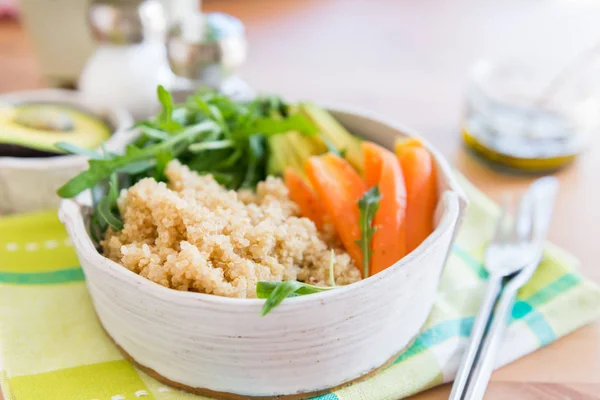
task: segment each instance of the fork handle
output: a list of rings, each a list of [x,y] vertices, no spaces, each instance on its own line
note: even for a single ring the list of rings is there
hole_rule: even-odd
[[[493,275],[490,275],[483,300],[481,304],[470,335],[466,351],[463,357],[456,376],[449,399],[450,400],[462,400],[466,390],[468,381],[478,353],[495,305],[502,287],[502,277]]]
[[[480,352],[477,356],[474,367],[469,380],[464,400],[479,400],[483,398],[496,362],[496,356],[502,341],[507,325],[508,314],[512,308],[519,286],[510,284],[515,282],[509,282],[505,287],[498,301],[498,305],[492,318],[489,331],[483,341]]]

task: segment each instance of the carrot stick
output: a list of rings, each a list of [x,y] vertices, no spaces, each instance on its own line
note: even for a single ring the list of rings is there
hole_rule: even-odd
[[[379,175],[381,171],[381,159],[378,155],[380,146],[362,146],[365,169],[365,178],[368,188],[375,186],[379,180]],[[405,137],[396,139],[395,144],[395,150],[397,154],[400,148],[408,146],[417,146],[422,147],[422,141],[418,138],[410,137],[404,138]]]
[[[422,145],[418,146],[411,145],[399,147],[397,143],[396,148],[397,155],[403,170],[408,194],[407,215],[407,249],[409,252],[413,250],[421,244],[423,240],[429,236],[433,230],[433,222],[434,214],[438,199],[436,173],[433,157]]]
[[[423,147],[422,141],[418,138],[412,137],[405,137],[396,139],[395,144],[395,151],[396,155],[398,155],[402,148],[413,146],[419,147]]]
[[[325,156],[313,156],[306,161],[305,168],[308,177],[317,194],[327,214],[331,219],[342,241],[346,250],[354,260],[358,268],[362,271],[362,253],[356,242],[360,237],[358,200],[362,197],[366,189],[365,184],[353,167],[345,160],[328,152]]]
[[[316,194],[308,184],[295,170],[288,166],[284,172],[284,181],[290,193],[290,199],[299,205],[301,215],[310,219],[315,223],[317,229],[321,229],[323,224],[324,211],[322,209],[318,198]]]
[[[375,186],[379,182],[381,173],[382,165],[382,160],[379,154],[379,146],[367,146],[363,145],[362,148],[363,153],[364,171],[364,177],[368,188]]]
[[[389,267],[402,258],[406,253],[406,222],[405,224],[407,194],[402,170],[396,157],[392,152],[371,142],[363,142],[362,146],[365,159],[372,157],[377,158],[379,162],[365,163],[365,176],[379,176],[378,185],[382,196],[379,209],[374,218],[374,225],[376,229],[372,240],[373,252],[371,262],[370,275],[375,274]],[[368,171],[367,167],[380,165],[380,171]]]

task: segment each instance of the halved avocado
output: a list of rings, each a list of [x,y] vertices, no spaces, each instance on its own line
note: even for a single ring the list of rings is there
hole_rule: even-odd
[[[59,142],[68,142],[83,148],[90,149],[97,148],[111,136],[111,129],[105,122],[98,118],[82,111],[68,106],[56,104],[30,104],[17,105],[0,105],[0,156],[25,157],[38,157],[62,155],[62,151],[54,146]]]

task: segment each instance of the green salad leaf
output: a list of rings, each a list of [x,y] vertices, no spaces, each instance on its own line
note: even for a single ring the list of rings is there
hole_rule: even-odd
[[[247,169],[241,185],[242,188],[253,188],[265,175],[265,160],[266,144],[264,136],[261,134],[250,135],[248,139],[248,158]]]
[[[182,125],[173,119],[173,100],[171,94],[160,84],[157,89],[157,93],[159,101],[162,106],[162,111],[157,117],[158,122],[161,129],[167,132],[176,132],[182,130]]]
[[[329,287],[322,287],[308,284],[293,280],[277,282],[258,281],[256,291],[257,297],[263,299],[267,299],[261,311],[261,316],[265,316],[282,302],[286,298],[312,294],[330,290],[336,288],[334,271],[335,253],[331,248],[329,270]]]
[[[140,124],[138,127],[141,134],[151,140],[155,140],[160,141],[168,139],[169,135],[169,134],[161,130],[155,128],[151,126],[143,124]]]
[[[224,139],[226,140],[221,140],[207,141],[193,144],[188,147],[191,152],[197,153],[209,150],[233,148],[235,147],[235,141],[228,139]]]
[[[71,143],[67,142],[57,142],[54,146],[60,150],[70,154],[86,156],[92,159],[102,159],[103,157],[95,151],[83,148]]]
[[[168,122],[172,120],[173,101],[170,93],[160,84],[157,88],[158,99],[162,106],[162,112],[158,115],[158,119],[162,122]]]
[[[142,173],[147,170],[154,167],[157,163],[157,160],[147,159],[149,160],[144,160],[136,161],[132,162],[121,168],[118,168],[116,172],[119,172],[130,175],[134,175]]]
[[[90,157],[89,168],[72,179],[58,190],[59,196],[67,199],[99,184],[115,172],[132,176],[131,184],[147,175],[164,181],[164,168],[169,161],[176,158],[198,173],[210,173],[221,178],[229,188],[254,187],[256,183],[265,178],[265,167],[268,154],[265,143],[265,137],[289,131],[297,131],[306,134],[316,134],[316,127],[306,118],[298,114],[289,114],[286,104],[279,99],[271,97],[261,97],[249,102],[238,102],[214,90],[202,90],[191,96],[182,104],[174,104],[171,94],[160,85],[156,92],[163,109],[156,117],[135,124],[140,136],[128,146],[124,154],[107,153],[103,156],[69,144],[58,144],[61,150]]]
[[[153,176],[156,181],[166,181],[167,179],[164,172],[168,163],[175,158],[173,152],[169,149],[165,149],[156,153],[156,164],[154,172],[154,176]]]
[[[289,280],[281,282],[271,282],[259,281],[257,284],[257,297],[263,299],[267,299],[261,311],[261,316],[265,316],[267,314],[280,304],[285,298],[290,297],[312,294],[335,289],[335,287],[322,287],[308,284],[293,280]]]
[[[105,224],[111,227],[115,231],[123,229],[123,223],[119,217],[112,212],[117,208],[118,188],[117,176],[113,173],[110,178],[109,185],[109,192],[100,201],[97,208],[98,218]]]
[[[377,185],[366,192],[363,197],[358,201],[359,212],[360,211],[359,225],[361,233],[361,239],[356,241],[356,244],[361,248],[363,259],[363,277],[369,277],[369,268],[372,252],[372,247],[371,242],[376,229],[373,225],[373,220],[375,215],[379,208],[381,198],[381,194]]]
[[[277,134],[294,131],[307,135],[317,134],[317,128],[309,119],[290,111],[290,107],[279,98],[273,96],[261,97],[245,102],[235,100],[212,89],[203,89],[190,96],[181,104],[174,103],[172,96],[164,87],[158,86],[157,95],[162,108],[155,117],[136,123],[134,127],[140,135],[120,154],[104,151],[96,152],[63,142],[56,144],[57,148],[65,152],[88,157],[89,168],[75,176],[58,189],[57,194],[63,198],[71,198],[91,188],[94,211],[90,219],[90,231],[97,244],[108,228],[119,231],[123,226],[116,203],[119,188],[127,188],[144,178],[151,177],[159,181],[166,181],[165,168],[170,161],[176,159],[197,173],[210,174],[221,184],[230,189],[254,188],[258,182],[266,178],[266,167],[269,154],[266,144],[266,138]]]
[[[89,160],[89,168],[74,177],[57,190],[58,196],[65,198],[72,198],[85,190],[93,187],[101,181],[108,178],[113,172],[126,167],[132,163],[152,159],[156,159],[159,153],[170,150],[175,149],[178,144],[183,143],[188,143],[188,145],[202,135],[215,130],[217,127],[213,121],[204,121],[204,122],[188,127],[181,132],[151,146],[140,148],[133,145],[127,146],[125,153],[121,155],[116,155],[103,159],[93,159]]]

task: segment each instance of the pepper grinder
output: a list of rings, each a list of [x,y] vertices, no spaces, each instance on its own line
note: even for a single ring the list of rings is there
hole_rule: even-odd
[[[86,64],[79,79],[79,89],[88,97],[101,106],[119,106],[125,108],[137,119],[143,119],[155,114],[159,107],[156,91],[158,84],[170,89],[172,77],[167,60],[164,43],[166,23],[165,13],[161,3],[155,0],[93,0],[88,7],[88,24],[97,43],[97,48]]]
[[[198,7],[192,7],[193,2],[184,3],[187,0],[178,0],[184,4],[190,4],[189,12],[181,12],[168,31],[166,42],[166,48],[169,65],[175,77],[173,89],[176,93],[176,97],[182,97],[187,93],[193,92],[202,87],[208,87],[219,90],[230,96],[240,99],[247,99],[254,97],[254,93],[248,85],[234,73],[245,62],[247,54],[247,44],[244,26],[241,21],[234,17],[223,13],[202,13]]]

